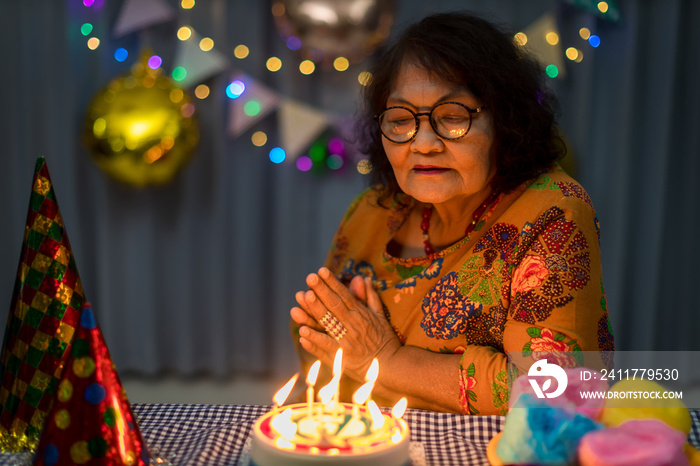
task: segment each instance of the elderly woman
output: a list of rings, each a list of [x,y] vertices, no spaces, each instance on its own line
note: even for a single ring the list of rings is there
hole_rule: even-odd
[[[325,267],[307,277],[308,291],[296,293],[297,306],[290,311],[305,366],[317,358],[330,368],[337,349],[343,348],[344,378],[362,384],[371,360],[378,358],[380,370],[373,396],[389,406],[405,395],[411,407],[469,414],[506,413],[508,396],[508,351],[517,351],[534,359],[553,351],[562,365],[573,363],[583,352],[614,349],[602,280],[597,219],[591,201],[584,189],[555,164],[566,151],[555,126],[556,98],[547,90],[541,68],[513,39],[490,23],[466,13],[433,15],[408,28],[375,64],[365,95],[365,110],[361,126],[372,165],[372,185],[351,204],[335,236]]]

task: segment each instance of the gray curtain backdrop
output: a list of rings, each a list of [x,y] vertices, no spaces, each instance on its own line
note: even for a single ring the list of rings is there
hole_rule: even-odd
[[[0,98],[0,326],[5,324],[18,263],[35,159],[42,154],[46,158],[88,300],[92,302],[118,370],[154,376],[169,371],[182,375],[289,374],[298,370],[287,323],[294,292],[304,288],[304,277],[322,263],[334,232],[348,204],[366,182],[356,171],[318,176],[269,162],[267,150],[251,146],[249,132],[237,140],[227,135],[227,101],[223,91],[230,73],[223,73],[207,81],[213,92],[206,100],[196,102],[202,136],[194,158],[169,185],[138,190],[115,182],[95,167],[80,141],[83,116],[92,97],[114,77],[127,71],[132,60],[118,64],[111,53],[119,45],[133,51],[139,44],[150,43],[170,64],[174,55],[174,22],[118,39],[108,37],[123,1],[107,0],[99,16],[76,0],[1,0]],[[604,276],[617,347],[626,350],[699,350],[700,319],[696,303],[700,258],[696,237],[700,227],[698,199],[700,104],[700,2],[692,0],[619,0],[622,19],[614,24],[561,1],[483,0],[397,0],[393,34],[431,12],[468,8],[522,30],[548,10],[556,13],[563,44],[579,46],[586,54],[580,64],[567,61],[567,78],[551,81],[562,102],[561,123],[573,150],[577,177],[590,193],[601,221]],[[327,72],[304,77],[292,65],[273,75],[264,68],[265,59],[274,54],[290,62],[298,60],[277,35],[267,2],[201,0],[183,17],[199,34],[214,38],[217,49],[231,57],[234,45],[245,42],[252,51],[248,59],[231,63],[289,98],[299,99],[331,113],[351,115],[357,107],[359,65],[344,74]],[[89,20],[103,41],[97,51],[88,50],[78,27]],[[603,39],[597,50],[587,46],[577,35],[584,25]],[[276,134],[276,119],[269,116],[256,127]],[[179,12],[178,1],[167,0]]]

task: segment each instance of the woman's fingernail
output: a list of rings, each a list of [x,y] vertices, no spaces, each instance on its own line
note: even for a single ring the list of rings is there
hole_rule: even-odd
[[[307,291],[305,295],[305,299],[309,302],[314,302],[316,298],[315,299],[315,294],[311,291]]]
[[[307,283],[310,285],[314,285],[318,283],[318,279],[317,275],[313,274],[310,274],[307,278]]]
[[[301,326],[299,330],[299,334],[302,336],[309,336],[309,334],[310,332],[308,327],[304,326]]]
[[[321,267],[318,273],[324,278],[328,278],[330,275],[330,270],[325,267]]]

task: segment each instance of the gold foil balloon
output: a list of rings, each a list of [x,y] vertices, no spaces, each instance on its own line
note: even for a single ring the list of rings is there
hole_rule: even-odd
[[[387,40],[393,22],[394,8],[394,0],[274,0],[272,10],[279,33],[291,49],[301,51],[303,57],[327,66],[339,57],[345,57],[351,63],[361,62]]]
[[[195,109],[186,93],[175,85],[169,78],[161,75],[160,69],[152,70],[147,63],[149,53],[144,55],[142,60],[133,67],[130,75],[114,79],[94,99],[88,109],[84,130],[84,139],[97,165],[106,173],[119,181],[139,187],[168,183],[189,158],[199,138],[199,131],[194,115]]]

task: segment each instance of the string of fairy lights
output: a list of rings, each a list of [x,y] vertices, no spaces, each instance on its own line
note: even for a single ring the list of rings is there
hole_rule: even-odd
[[[310,148],[308,154],[297,158],[296,167],[302,171],[308,171],[322,163],[331,170],[337,170],[343,167],[345,163],[343,139],[332,137],[323,143],[317,140]],[[90,50],[97,50],[101,43],[91,23],[87,22],[80,25],[80,31],[83,36],[88,37],[86,44]],[[244,81],[237,79],[228,83],[224,91],[228,99],[238,99],[247,89]],[[593,48],[600,46],[602,39],[583,26],[579,31],[579,36]],[[249,117],[256,117],[262,110],[261,103],[254,99],[250,99],[244,104],[243,113]],[[273,147],[268,154],[270,161],[277,164],[284,162],[288,156],[282,147]],[[565,56],[572,62],[579,63],[583,60],[584,52],[579,47],[570,46],[565,51]],[[303,75],[312,75],[316,70],[317,64],[309,59],[303,59],[298,64],[298,71]],[[270,56],[264,65],[269,72],[276,73],[282,69],[284,63],[278,56]],[[251,136],[251,143],[257,147],[264,147],[268,142],[268,135],[263,131],[257,130]],[[243,60],[250,56],[251,50],[246,44],[237,44],[233,50],[233,56],[238,60]],[[338,72],[344,72],[350,69],[350,61],[345,57],[335,57],[332,68]],[[176,35],[181,42],[192,40],[194,35],[191,26],[184,25],[179,28]],[[180,82],[186,79],[188,70],[182,66],[175,66],[170,73],[173,81]],[[205,84],[198,84],[194,90],[195,97],[201,100],[208,98],[212,90]],[[293,51],[300,50],[303,44],[300,38],[293,35],[285,39],[286,47]],[[204,37],[199,40],[198,48],[207,53],[215,48],[214,40],[208,37]],[[125,62],[129,56],[129,51],[122,47],[114,49],[113,56],[116,61]],[[162,58],[155,54],[148,58],[148,66],[155,71],[163,65]],[[559,34],[555,31],[549,31],[544,34],[546,42],[553,46],[560,42]],[[367,174],[372,170],[368,160],[362,159],[356,165],[357,171],[362,174]],[[555,64],[550,63],[545,66],[545,73],[551,78],[556,78],[560,71]],[[358,72],[357,80],[360,85],[366,86],[372,75],[367,71]],[[274,2],[271,13],[277,17],[285,14],[284,7],[281,2]],[[83,0],[84,6],[98,9],[102,7],[105,0]],[[528,37],[523,31],[514,35],[514,41],[522,46],[527,45]],[[184,10],[189,10],[195,7],[195,0],[180,0],[180,7]],[[604,15],[609,11],[608,2],[602,1],[597,3],[597,10]]]

